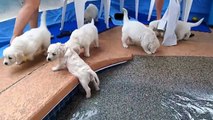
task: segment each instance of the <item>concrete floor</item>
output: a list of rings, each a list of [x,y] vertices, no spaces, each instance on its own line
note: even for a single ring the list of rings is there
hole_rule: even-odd
[[[98,73],[101,83],[100,85],[101,91],[98,92],[92,91],[92,98],[88,99],[85,98],[85,93],[81,92],[76,95],[71,103],[68,105],[58,114],[57,119],[62,120],[76,119],[83,120],[81,119],[98,120],[129,120],[127,119],[136,120],[168,120],[181,119],[186,120],[195,119],[204,119],[209,120],[213,119],[213,72],[213,58],[203,57],[164,57],[142,56],[136,56],[133,61],[131,61],[122,65],[107,69]]]

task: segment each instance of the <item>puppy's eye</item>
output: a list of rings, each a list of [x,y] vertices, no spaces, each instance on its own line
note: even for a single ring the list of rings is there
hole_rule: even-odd
[[[51,54],[54,56],[57,54],[53,53]]]
[[[9,57],[7,58],[11,60],[12,58],[13,57]]]

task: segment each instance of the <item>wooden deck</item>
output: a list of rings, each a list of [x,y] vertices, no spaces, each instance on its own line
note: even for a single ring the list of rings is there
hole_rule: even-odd
[[[56,66],[56,61],[47,63],[44,56],[40,56],[35,59],[35,61],[22,64],[23,65],[14,65],[9,67],[2,64],[0,64],[1,73],[0,76],[0,119],[41,119],[62,99],[78,84],[78,80],[73,76],[66,70],[56,72],[52,72],[51,69],[55,64]],[[132,59],[134,55],[146,55],[142,48],[135,46],[131,46],[127,49],[123,49],[121,42],[121,27],[117,27],[102,33],[99,35],[100,43],[100,48],[92,48],[91,53],[91,58],[82,58],[95,70],[105,67],[118,62],[127,61]],[[193,32],[196,36],[187,41],[183,41],[179,42],[177,46],[167,47],[161,46],[157,53],[151,56],[198,56],[213,57],[213,34],[209,33]]]

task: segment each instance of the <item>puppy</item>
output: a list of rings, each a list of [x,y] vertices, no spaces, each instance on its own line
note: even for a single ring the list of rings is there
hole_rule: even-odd
[[[33,60],[35,55],[38,54],[40,54],[40,52],[46,52],[47,49],[50,43],[50,39],[51,35],[46,26],[46,12],[44,11],[41,17],[41,23],[40,27],[32,29],[26,32],[22,35],[15,38],[14,39],[11,44],[11,46],[10,46],[3,51],[4,60],[3,63],[5,65],[11,65],[15,63],[16,61],[16,64],[20,64],[25,61],[29,60]]]
[[[98,21],[98,8],[93,4],[89,4],[86,9],[84,13],[84,23],[87,24],[85,23],[90,23],[92,20],[93,19],[96,21]]]
[[[186,40],[190,38],[191,32],[191,28],[194,27],[198,26],[203,22],[204,18],[202,18],[202,19],[195,23],[191,23],[182,21],[179,20],[177,23],[176,30],[175,28],[175,33],[177,37],[177,40]],[[163,37],[164,36],[164,32],[162,31],[158,31],[157,28],[160,21],[161,20],[155,20],[151,22],[150,21],[149,28],[150,28],[155,31],[156,35],[159,36]]]
[[[80,54],[80,49],[83,48],[84,48],[84,56],[89,57],[90,55],[89,48],[90,50],[90,45],[93,43],[95,43],[95,47],[99,47],[98,32],[98,31],[95,25],[94,26],[94,21],[92,18],[92,22],[88,24],[83,25],[82,27],[73,31],[71,35],[69,40],[65,43],[67,47],[69,47],[73,49],[73,50],[79,54]]]
[[[71,49],[66,47],[66,46],[59,43],[55,43],[57,44],[51,44],[48,49],[48,53],[47,60],[50,61],[54,60],[58,58],[59,58],[59,64],[55,67],[52,68],[53,71],[56,71],[62,69],[67,68],[69,72],[78,78],[80,83],[85,90],[86,92],[86,98],[90,98],[91,96],[91,90],[89,86],[89,82],[93,82],[94,85],[96,90],[98,91],[100,82],[98,77],[96,73],[90,68],[90,66],[85,63],[74,50]]]
[[[156,36],[154,32],[143,24],[137,21],[130,21],[128,17],[128,13],[126,9],[123,8],[124,16],[124,21],[122,29],[122,43],[124,48],[128,48],[128,44],[135,44],[141,46],[147,54],[151,54],[156,52],[160,45],[159,41]]]
[[[64,64],[64,56],[67,49],[65,45],[66,44],[56,43],[55,44],[51,44],[48,48],[47,52],[47,56],[46,60],[49,61],[53,61],[57,59],[58,59],[58,63],[57,66],[53,67],[52,66],[52,71],[55,71],[66,68],[66,66]]]

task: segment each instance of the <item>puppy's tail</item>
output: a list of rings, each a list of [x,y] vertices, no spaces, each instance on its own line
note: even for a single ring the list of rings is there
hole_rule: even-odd
[[[92,18],[91,24],[95,25],[94,24],[94,19]]]
[[[149,24],[149,28],[153,30],[156,29],[157,29],[158,23],[160,21],[157,20],[153,20],[155,21],[151,21]]]
[[[128,15],[128,11],[124,8],[122,9],[124,14],[123,18],[124,24],[129,21]]]
[[[198,22],[194,23],[189,23],[187,24],[191,27],[195,27],[198,26],[203,22],[204,18],[200,19]]]
[[[41,16],[41,20],[40,27],[46,27],[46,11],[43,11],[43,12]]]
[[[91,77],[95,78],[95,80],[99,86],[100,82],[99,79],[97,75],[94,71],[90,70],[89,69],[89,73],[93,76]]]

